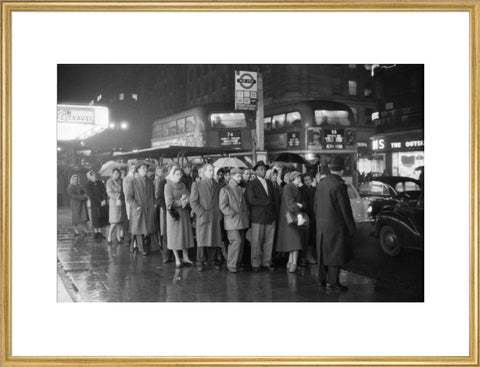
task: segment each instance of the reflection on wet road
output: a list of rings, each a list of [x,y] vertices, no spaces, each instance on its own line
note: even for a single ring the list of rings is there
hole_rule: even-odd
[[[74,301],[85,302],[265,302],[351,302],[420,301],[424,300],[408,292],[393,288],[370,278],[345,271],[341,275],[341,281],[349,287],[347,292],[331,291],[319,288],[316,281],[317,273],[317,266],[309,266],[293,274],[289,273],[283,268],[270,272],[266,271],[257,273],[247,271],[234,274],[228,272],[223,269],[219,271],[212,269],[199,273],[193,266],[176,269],[173,263],[163,264],[161,255],[155,254],[147,257],[130,253],[126,242],[116,243],[110,246],[104,241],[86,237],[74,237],[68,221],[68,210],[65,215],[59,215],[58,228],[58,268],[59,278]],[[58,301],[64,301],[61,296]]]

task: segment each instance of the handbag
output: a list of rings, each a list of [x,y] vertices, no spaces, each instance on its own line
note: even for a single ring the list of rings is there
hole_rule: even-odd
[[[171,215],[174,220],[179,220],[180,216],[176,208],[172,205],[170,205],[167,210],[170,215]]]

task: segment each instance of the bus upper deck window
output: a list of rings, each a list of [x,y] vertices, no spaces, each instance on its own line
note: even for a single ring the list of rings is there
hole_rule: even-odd
[[[194,119],[193,116],[187,116],[186,119],[185,126],[185,130],[188,134],[188,132],[193,132],[195,129]]]
[[[349,126],[350,122],[348,112],[343,110],[315,110],[315,124],[318,125],[326,124],[333,125]]]
[[[210,115],[210,120],[212,128],[243,128],[247,127],[246,119],[244,113],[214,113]]]
[[[276,115],[272,117],[272,128],[275,129],[283,128],[285,125],[285,114],[279,114],[281,115]]]
[[[272,119],[271,117],[268,117],[264,118],[264,126],[265,130],[271,130],[272,126]]]
[[[177,119],[177,130],[178,134],[182,134],[185,133],[185,118],[180,118],[182,119]]]
[[[288,127],[289,126],[293,126],[301,124],[301,114],[298,112],[290,112],[292,113],[287,113],[286,118]]]

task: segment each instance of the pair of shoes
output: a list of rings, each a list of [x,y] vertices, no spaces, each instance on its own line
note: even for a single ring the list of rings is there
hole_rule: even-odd
[[[190,260],[182,260],[182,264],[186,266],[192,266],[194,265],[192,261]]]
[[[297,269],[297,265],[296,263],[292,263],[288,270],[290,273],[294,273]]]
[[[143,256],[148,256],[148,252],[146,251],[142,251],[141,254]]]
[[[220,269],[221,271],[221,265],[217,262],[212,265],[209,266],[212,267],[214,269],[219,271]]]
[[[348,287],[345,286],[340,283],[331,284],[327,283],[326,284],[326,289],[331,290],[339,290],[344,291],[348,290]]]
[[[130,253],[134,253],[136,249],[135,247],[130,246]]]
[[[99,233],[94,232],[96,233],[93,234],[93,238],[95,239],[99,239],[100,237],[99,238]]]
[[[291,262],[287,262],[286,267],[287,270],[290,269],[290,268],[292,264]]]
[[[260,267],[252,267],[252,271],[255,272],[259,272],[260,271]]]
[[[178,265],[176,262],[175,267],[176,268],[182,268],[182,263],[178,263]]]
[[[167,258],[163,258],[163,263],[166,264],[172,262],[172,259]]]
[[[112,245],[112,241],[107,241],[108,246],[109,245]]]
[[[227,270],[231,273],[236,273],[239,271],[235,268],[228,268]]]
[[[317,264],[317,263],[316,259],[312,256],[308,256],[307,254],[307,263],[311,265],[316,264]]]
[[[325,288],[326,286],[326,282],[325,280],[321,280],[320,282],[319,280],[318,286],[321,288]]]
[[[262,270],[263,269],[267,271],[274,271],[277,269],[271,265],[267,265],[269,266],[262,266]]]
[[[196,269],[197,267],[197,271],[202,272],[204,271],[204,267],[203,263],[198,263]]]
[[[97,233],[98,237],[96,238],[101,239],[106,239],[104,235],[100,232]]]

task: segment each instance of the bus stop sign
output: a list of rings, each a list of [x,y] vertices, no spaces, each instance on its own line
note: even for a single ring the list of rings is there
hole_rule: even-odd
[[[242,110],[255,111],[257,108],[258,97],[257,90],[257,73],[249,71],[241,71],[237,70],[235,73],[235,110]]]

